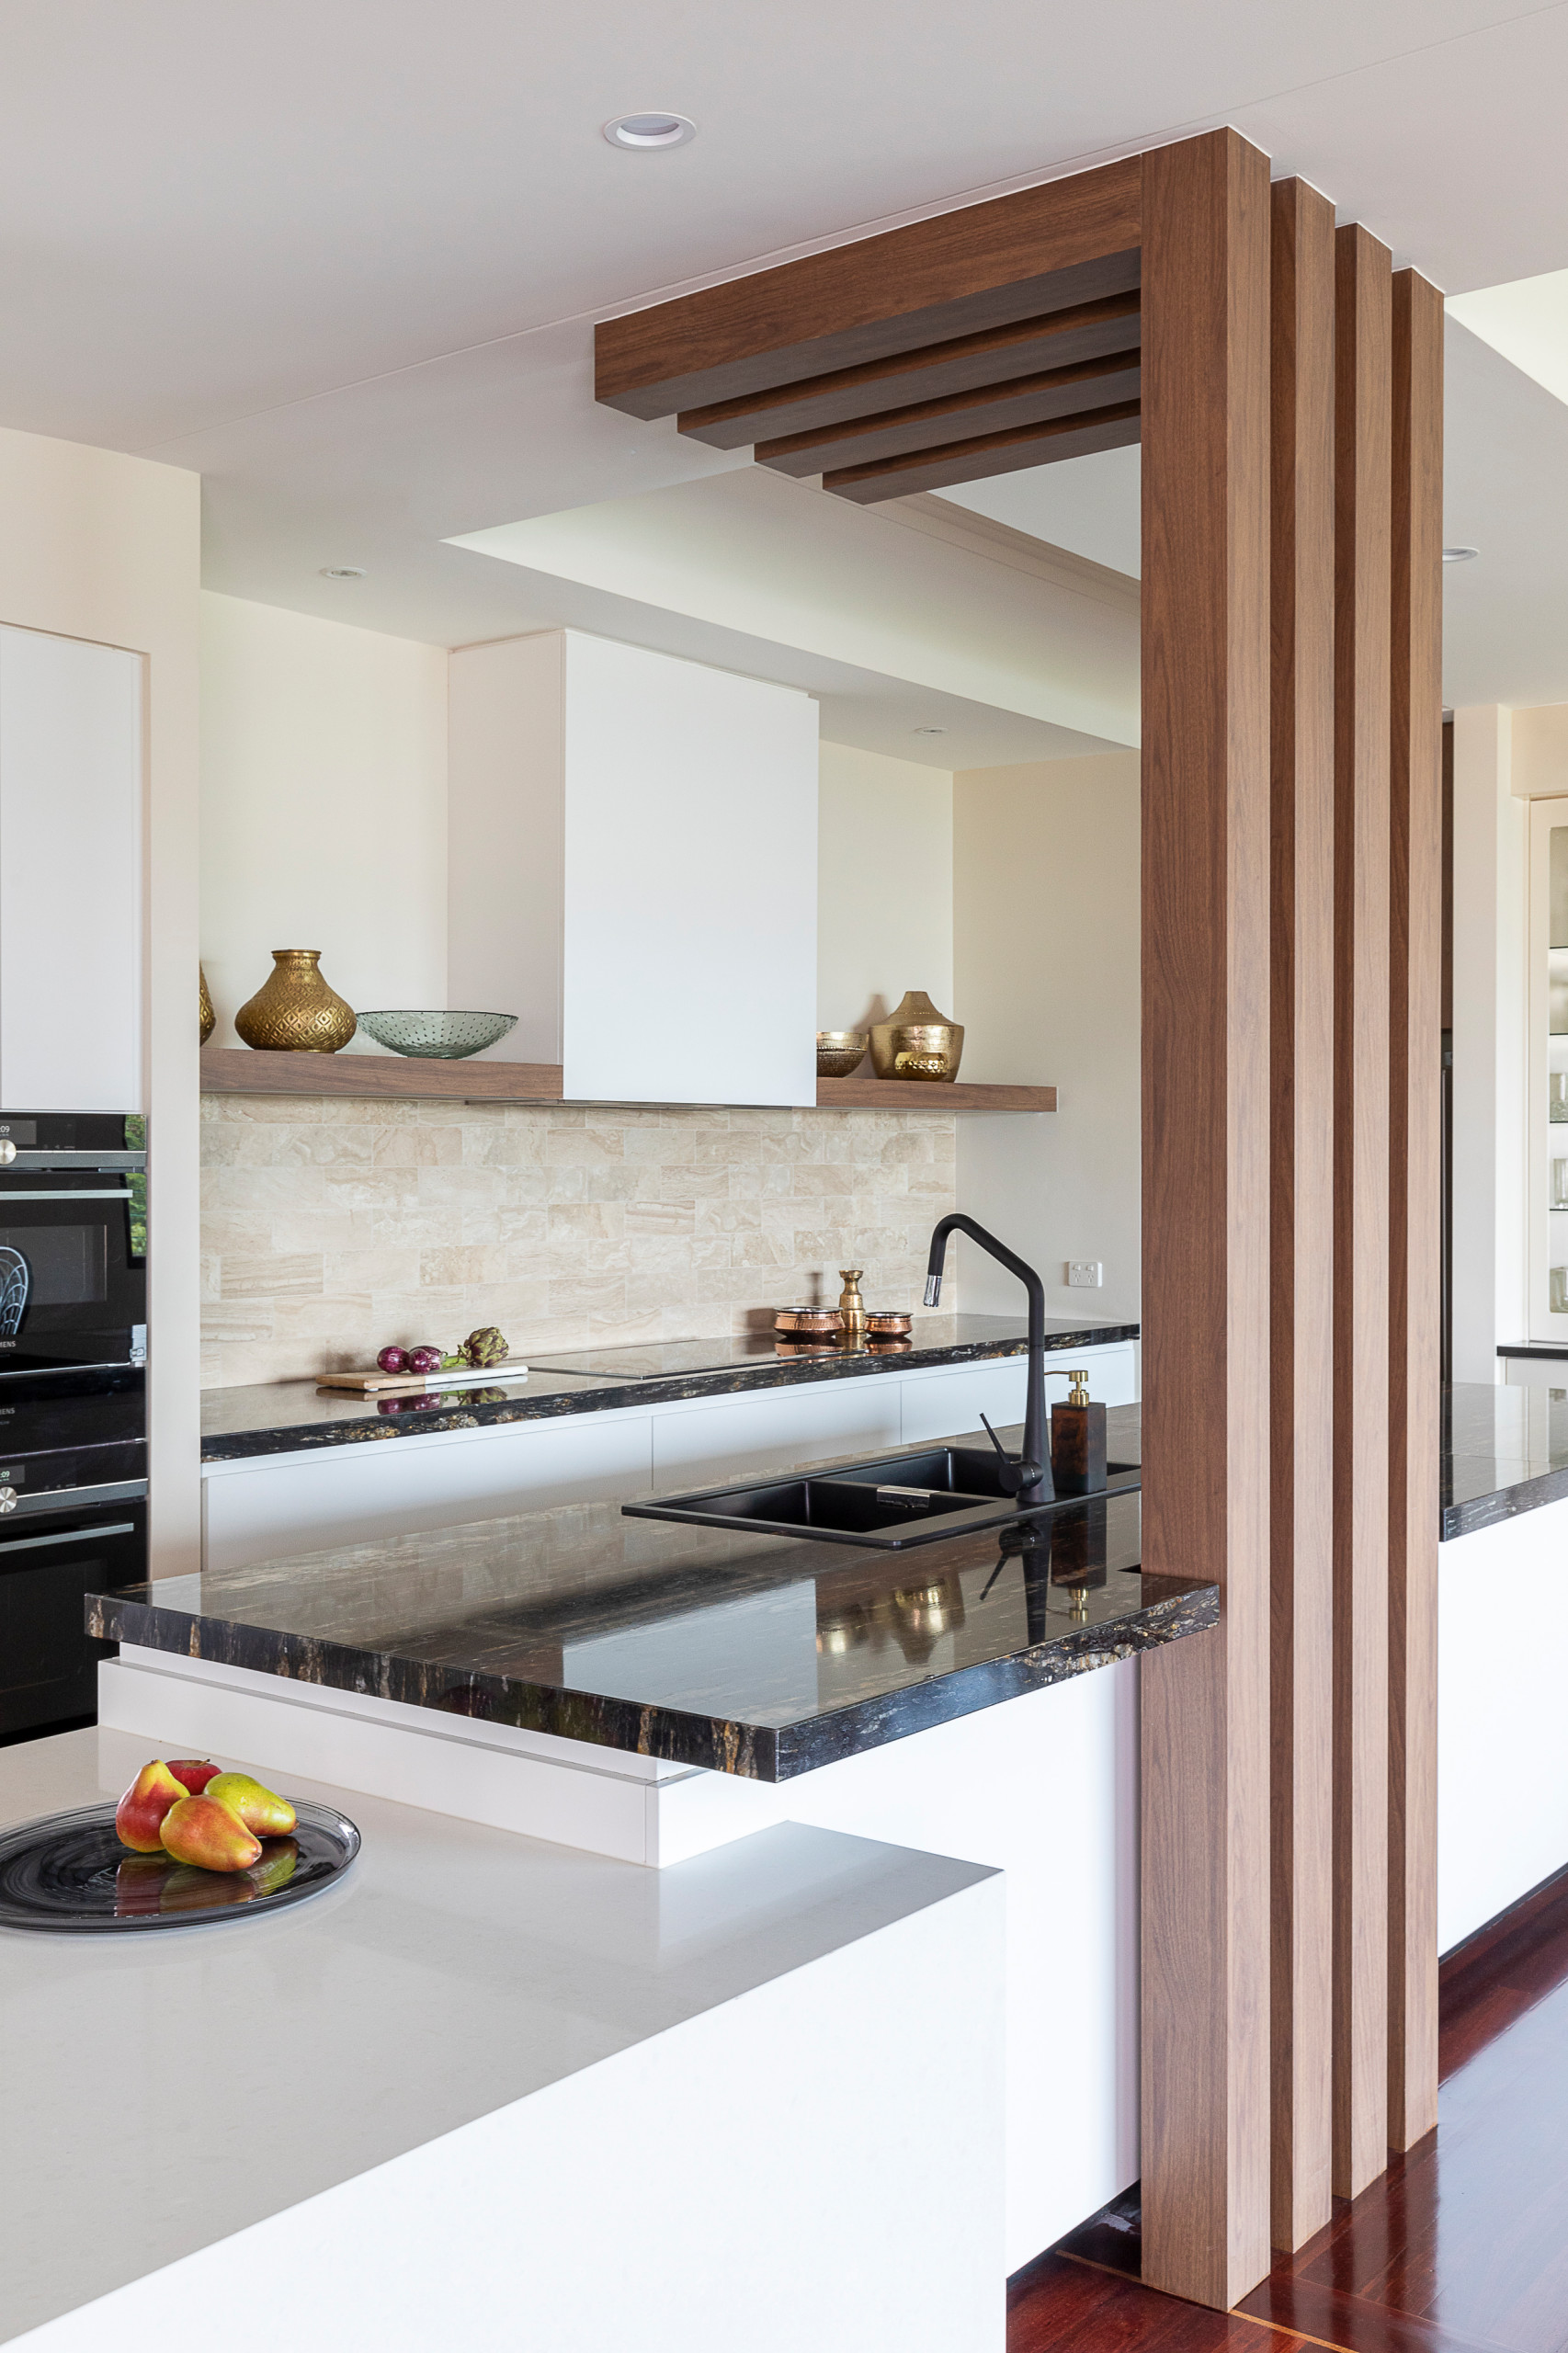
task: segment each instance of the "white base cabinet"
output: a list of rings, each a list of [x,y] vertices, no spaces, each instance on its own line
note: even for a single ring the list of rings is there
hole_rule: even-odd
[[[371,1441],[204,1465],[204,1561],[214,1571],[375,1538],[597,1498],[615,1500],[711,1482],[800,1459],[927,1441],[978,1428],[983,1412],[998,1427],[1022,1420],[1026,1360],[1017,1358],[873,1375],[716,1398],[573,1415],[521,1425]],[[1119,1341],[1074,1350],[1071,1361],[1089,1368],[1091,1394],[1111,1404],[1134,1401],[1133,1344]],[[1063,1382],[1052,1381],[1047,1396],[1065,1394]]]

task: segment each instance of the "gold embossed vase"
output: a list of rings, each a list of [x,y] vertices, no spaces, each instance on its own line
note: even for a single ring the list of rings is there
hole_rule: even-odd
[[[925,992],[909,991],[887,1020],[871,1028],[870,1049],[874,1069],[879,1078],[949,1083],[957,1077],[965,1029],[944,1017]]]
[[[212,1034],[216,1025],[216,1017],[203,968],[199,963],[199,1044],[204,1047]]]
[[[234,1028],[245,1045],[256,1050],[333,1053],[341,1050],[356,1033],[357,1017],[352,1008],[333,991],[319,971],[320,949],[273,949],[274,970],[261,989],[244,1005],[234,1017]]]

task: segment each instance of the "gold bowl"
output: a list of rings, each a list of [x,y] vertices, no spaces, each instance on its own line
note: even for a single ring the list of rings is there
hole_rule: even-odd
[[[950,1082],[956,1078],[961,1056],[964,1027],[947,1021],[925,992],[909,991],[886,1022],[873,1026],[869,1040],[874,1069],[879,1078],[930,1082]]]
[[[816,1073],[819,1077],[840,1077],[849,1075],[864,1058],[870,1036],[867,1031],[846,1030],[816,1032]]]

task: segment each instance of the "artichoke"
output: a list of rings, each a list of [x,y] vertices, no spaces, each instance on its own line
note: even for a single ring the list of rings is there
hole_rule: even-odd
[[[477,1369],[489,1367],[504,1361],[508,1354],[508,1342],[497,1327],[489,1326],[477,1329],[469,1335],[460,1353],[471,1367]]]

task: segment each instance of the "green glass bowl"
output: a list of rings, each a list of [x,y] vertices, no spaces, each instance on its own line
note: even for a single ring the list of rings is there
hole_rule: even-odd
[[[475,1011],[407,1010],[379,1010],[358,1013],[358,1028],[381,1045],[404,1056],[444,1059],[464,1059],[496,1042],[515,1027],[517,1016]]]

